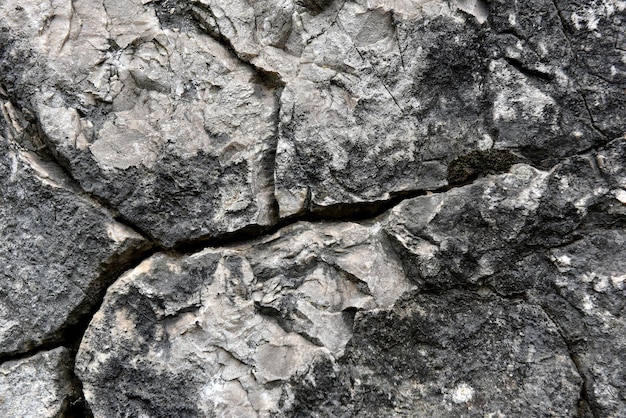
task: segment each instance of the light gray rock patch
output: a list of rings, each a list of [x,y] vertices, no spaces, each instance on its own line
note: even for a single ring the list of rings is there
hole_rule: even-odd
[[[223,249],[208,249],[180,259],[158,253],[126,274],[110,288],[102,308],[95,316],[82,342],[77,359],[77,372],[84,385],[86,398],[96,418],[126,413],[154,416],[188,415],[193,416],[264,416],[284,410],[288,404],[290,380],[321,360],[332,361],[342,355],[351,335],[352,320],[356,311],[376,309],[390,305],[411,286],[403,277],[400,264],[389,251],[377,225],[368,228],[349,223],[321,225],[300,223],[255,243]]]
[[[73,380],[71,371],[72,363],[69,350],[63,346],[52,350],[41,352],[23,359],[8,361],[0,365],[0,414],[4,417],[39,418],[54,418],[63,416],[70,404],[78,395],[78,391]]]

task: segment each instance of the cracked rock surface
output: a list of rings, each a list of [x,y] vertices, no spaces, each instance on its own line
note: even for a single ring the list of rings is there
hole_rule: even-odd
[[[55,2],[43,10],[37,5],[18,6],[19,2],[3,2],[3,20],[11,29],[6,36],[5,54],[9,59],[28,50],[31,55],[24,64],[33,66],[20,75],[39,87],[25,102],[38,116],[38,124],[51,151],[84,190],[116,210],[123,218],[166,246],[209,235],[218,236],[254,225],[267,226],[274,222],[272,165],[275,150],[276,93],[248,65],[238,60],[223,46],[206,34],[161,29],[153,8],[134,2],[107,0],[103,2]]]
[[[0,136],[0,212],[2,237],[0,251],[3,260],[0,269],[2,284],[0,291],[0,357],[24,352],[43,344],[58,343],[74,332],[77,325],[91,309],[99,304],[102,293],[136,251],[140,253],[146,246],[145,240],[135,232],[114,220],[112,216],[98,205],[63,185],[64,178],[55,166],[40,160],[33,154]]]
[[[50,0],[31,3],[3,0],[0,9],[0,415],[10,417],[352,417],[441,416],[622,417],[626,408],[626,260],[626,2],[615,0],[531,0],[523,2],[496,0]]]
[[[85,387],[85,396],[96,416],[118,416],[128,412],[133,416],[202,416],[206,415],[243,416],[264,415],[286,409],[293,385],[288,382],[321,360],[329,361],[342,355],[352,334],[352,322],[356,311],[369,311],[392,305],[398,297],[411,287],[404,276],[399,261],[390,254],[379,226],[367,228],[351,223],[320,225],[299,223],[265,239],[242,246],[233,246],[223,250],[210,248],[181,259],[158,253],[124,275],[110,288],[102,308],[93,319],[80,347],[77,360],[77,372]],[[145,385],[137,386],[137,381],[146,381]]]

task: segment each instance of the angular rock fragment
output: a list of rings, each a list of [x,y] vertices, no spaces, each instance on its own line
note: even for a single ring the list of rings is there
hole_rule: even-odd
[[[139,255],[147,248],[147,243],[140,235],[114,220],[112,216],[90,200],[78,195],[64,184],[70,183],[56,165],[40,159],[33,153],[0,136],[0,260],[0,357],[26,351],[41,344],[62,339],[64,333],[72,333],[72,329],[92,307],[98,304],[101,293],[114,277],[126,268],[133,252]]]
[[[510,264],[529,255],[522,247],[533,231],[529,226],[536,214],[545,191],[548,174],[525,165],[520,164],[513,167],[509,173],[498,176],[490,176],[484,180],[443,193],[420,197],[406,201],[392,209],[386,229],[394,242],[409,277],[425,290],[442,291],[461,286],[479,287],[486,285],[493,286],[497,292],[502,285],[509,290],[515,283],[493,281],[496,277],[510,268]]]
[[[561,335],[571,357],[585,383],[584,394],[579,406],[600,416],[618,416],[626,405],[621,396],[623,392],[624,356],[621,348],[624,344],[624,325],[619,316],[625,302],[623,252],[625,238],[622,229],[626,222],[626,205],[622,195],[626,140],[619,138],[594,155],[569,158],[548,173],[517,164],[507,174],[492,176],[444,193],[407,200],[392,210],[386,228],[410,279],[426,292],[433,292],[443,297],[454,288],[472,289],[480,294],[495,293],[508,298],[523,298],[545,312]]]
[[[73,3],[53,2],[49,8],[32,5],[17,6],[16,2],[3,2],[1,23],[17,41],[7,46],[6,55],[16,55],[28,51],[39,64],[30,71],[31,80],[18,79],[27,75],[9,71],[3,77],[14,84],[10,92],[20,98],[23,83],[41,82],[39,89],[23,103],[35,111],[48,144],[84,190],[116,209],[123,218],[167,246],[199,238],[219,236],[254,226],[268,226],[274,222],[273,195],[273,162],[276,139],[276,112],[275,93],[250,66],[236,59],[223,45],[192,28],[185,32],[161,29],[153,7],[140,1],[126,2],[108,0],[104,2],[84,1]]]
[[[49,351],[44,351],[23,359],[7,361],[0,365],[0,415],[4,417],[43,418],[54,418],[63,416],[70,405],[78,396],[78,389],[72,376],[72,363],[69,350],[63,346]]]
[[[85,335],[77,359],[77,373],[84,385],[85,396],[96,417],[116,416],[123,412],[139,416],[253,416],[280,413],[289,397],[289,380],[297,374],[303,374],[320,359],[330,361],[342,355],[352,333],[354,312],[388,306],[411,287],[403,277],[401,268],[377,226],[365,227],[350,223],[319,225],[300,223],[262,240],[225,249],[208,249],[182,258],[158,253],[127,273],[110,288],[100,311],[96,314]]]

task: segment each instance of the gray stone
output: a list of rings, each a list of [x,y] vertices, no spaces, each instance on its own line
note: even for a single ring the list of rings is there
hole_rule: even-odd
[[[205,34],[162,29],[152,7],[139,1],[108,1],[102,2],[84,1],[73,3],[54,2],[50,8],[4,1],[1,21],[17,41],[7,46],[8,54],[30,53],[32,62],[39,63],[23,83],[42,83],[25,104],[35,112],[48,145],[84,190],[116,209],[123,218],[167,246],[200,238],[220,236],[254,226],[268,226],[275,222],[273,190],[273,160],[275,151],[277,114],[275,92],[249,65],[238,60],[223,46]]]
[[[565,246],[554,249],[549,252],[549,257],[556,269],[553,280],[560,296],[579,312],[580,323],[570,327],[565,313],[554,307],[554,315],[563,322],[562,326],[572,343],[573,357],[578,364],[588,384],[586,390],[594,410],[599,411],[601,416],[619,416],[623,413],[625,404],[622,394],[626,393],[626,385],[623,378],[626,372],[624,365],[626,358],[623,348],[626,343],[626,328],[621,316],[626,302],[626,270],[625,261],[626,235],[622,229],[612,231],[594,231],[583,235],[579,240]]]
[[[471,151],[506,147],[537,164],[550,167],[560,159],[623,134],[623,110],[624,66],[621,60],[623,5],[586,4],[576,6],[545,0],[534,0],[518,10],[506,2],[361,0],[356,2],[231,1],[211,0],[169,1],[55,5],[50,10],[6,4],[5,24],[20,38],[37,40],[13,49],[31,51],[33,62],[47,61],[46,67],[27,74],[43,81],[39,92],[29,101],[39,114],[50,143],[84,188],[117,208],[124,217],[166,245],[274,224],[274,195],[282,218],[311,211],[330,215],[343,205],[377,202],[408,192],[446,187],[448,163]],[[74,131],[68,136],[61,127],[71,124]],[[84,38],[95,48],[82,48]],[[211,38],[224,42],[229,52]],[[230,125],[231,115],[241,122]]]
[[[109,289],[102,308],[94,317],[82,341],[77,360],[77,372],[84,385],[85,396],[96,417],[116,416],[122,413],[140,416],[265,416],[285,410],[292,376],[304,373],[318,359],[332,360],[342,355],[352,333],[352,320],[357,309],[367,311],[390,305],[411,286],[404,278],[400,264],[389,251],[379,226],[364,227],[351,223],[320,225],[300,223],[259,241],[226,249],[209,249],[181,258],[158,253],[124,275]]]
[[[114,220],[112,216],[92,201],[63,186],[71,183],[55,165],[18,146],[13,142],[0,136],[0,247],[0,282],[0,357],[26,351],[39,345],[62,340],[66,334],[75,332],[73,328],[99,302],[100,294],[123,269],[128,267],[128,262],[147,248],[147,243],[140,235]]]
[[[364,223],[294,224],[269,237],[221,249],[207,249],[189,256],[155,255],[123,276],[112,288],[85,335],[77,360],[78,374],[85,384],[86,398],[98,417],[114,415],[129,404],[136,415],[165,416],[184,412],[192,415],[389,416],[408,414],[452,416],[481,415],[571,416],[586,408],[604,416],[616,416],[624,404],[610,394],[621,393],[623,323],[617,318],[623,307],[622,234],[615,230],[609,238],[592,221],[597,205],[607,199],[618,200],[595,164],[602,154],[604,169],[618,176],[624,140],[617,140],[595,156],[571,158],[547,173],[519,163],[507,173],[487,176],[465,186],[404,201],[382,217]],[[168,402],[171,385],[177,386],[176,402]],[[136,389],[138,380],[148,382],[148,388]]]
[[[78,389],[72,377],[72,360],[69,350],[63,346],[55,349],[38,353],[23,359],[8,361],[0,365],[0,415],[9,418],[52,418],[63,417],[70,405],[78,397]]]
[[[550,166],[567,156],[623,134],[624,113],[613,109],[623,109],[624,65],[620,58],[623,40],[617,30],[624,17],[624,6],[587,4],[575,8],[547,0],[531,1],[523,8],[515,8],[507,2],[457,1],[371,1],[315,3],[280,1],[247,3],[243,1],[200,0],[176,3],[188,5],[208,31],[226,40],[239,56],[263,71],[279,75],[286,85],[281,97],[280,130],[276,161],[276,195],[283,218],[308,211],[332,214],[333,208],[348,203],[377,202],[408,191],[436,189],[446,185],[446,167],[452,160],[474,150],[505,147],[538,164]]]
[[[500,0],[131,0],[22,2],[5,0],[0,6],[0,296],[0,370],[30,362],[59,345],[58,388],[74,388],[73,361],[85,394],[51,396],[43,409],[62,416],[70,398],[75,414],[98,417],[247,416],[341,417],[416,416],[535,416],[622,417],[626,408],[624,293],[626,202],[626,74],[625,1]],[[21,393],[8,391],[1,405],[22,406]],[[15,388],[27,387],[30,377],[17,377]]]
[[[480,295],[493,295],[528,302],[552,321],[585,383],[585,397],[578,406],[601,416],[619,416],[624,407],[623,394],[624,355],[620,349],[624,344],[623,320],[618,319],[624,304],[623,227],[625,218],[623,162],[626,156],[625,139],[614,141],[594,155],[568,159],[549,172],[542,172],[524,165],[515,165],[509,173],[486,178],[448,192],[408,200],[392,209],[386,228],[408,275],[423,292],[433,292],[443,298],[454,289],[472,289]]]
[[[353,337],[346,354],[334,370],[323,364],[318,365],[306,376],[301,376],[301,382],[295,392],[296,402],[290,416],[356,416],[360,417],[401,416],[430,416],[447,417],[470,416],[575,416],[582,382],[556,326],[540,308],[520,301],[514,302],[489,295],[481,296],[456,290],[436,295],[410,293],[391,310],[357,314]],[[333,388],[320,391],[319,386]]]
[[[407,273],[422,289],[443,291],[462,286],[494,286],[497,291],[500,283],[490,281],[502,271],[506,271],[510,262],[525,254],[521,247],[532,231],[527,225],[536,215],[546,188],[548,173],[521,164],[513,167],[510,173],[488,178],[460,188],[453,189],[446,193],[429,195],[405,201],[391,210],[389,222],[386,229],[396,245]]]

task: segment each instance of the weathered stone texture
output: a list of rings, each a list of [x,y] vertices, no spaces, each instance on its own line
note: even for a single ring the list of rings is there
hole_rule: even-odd
[[[181,258],[157,254],[129,272],[111,288],[102,309],[91,323],[78,355],[78,373],[85,384],[87,399],[100,416],[114,415],[133,398],[135,378],[151,382],[138,402],[132,401],[133,412],[166,417],[175,410],[161,409],[170,393],[162,381],[185,383],[186,402],[175,407],[192,407],[195,415],[270,414],[304,416],[489,415],[570,416],[586,406],[604,415],[617,416],[624,403],[610,395],[623,392],[623,325],[618,315],[623,309],[622,232],[614,231],[608,236],[599,225],[590,224],[594,206],[607,199],[622,204],[594,164],[596,157],[574,157],[547,173],[519,163],[508,173],[488,177],[451,191],[407,200],[382,217],[365,225],[340,223],[321,225],[298,223],[268,238],[223,249],[209,249]],[[610,167],[625,155],[604,151],[604,167]],[[619,140],[607,149],[623,149]],[[580,399],[584,381],[588,397]]]
[[[617,29],[622,24],[624,5],[590,5],[574,8],[546,0],[526,2],[522,8],[507,2],[457,1],[446,2],[396,1],[331,2],[322,8],[305,3],[273,2],[258,3],[209,1],[190,2],[192,8],[204,5],[205,24],[227,39],[238,54],[263,69],[280,75],[286,85],[281,100],[281,113],[276,172],[276,194],[282,216],[344,203],[383,200],[403,191],[435,189],[445,184],[445,166],[453,159],[475,149],[510,148],[536,163],[550,165],[560,158],[623,134],[624,114],[604,119],[614,108],[623,108],[624,66],[622,59],[623,38]],[[599,60],[605,64],[601,70],[597,69]]]
[[[87,0],[32,2],[0,1],[0,384],[8,387],[0,396],[0,416],[57,416],[72,398],[75,413],[100,417],[292,416],[296,417],[479,416],[622,417],[626,408],[626,329],[623,317],[626,293],[626,1],[502,0]],[[73,367],[84,393],[75,394]]]
[[[273,206],[273,163],[276,134],[275,120],[277,116],[275,93],[248,65],[238,60],[223,46],[205,34],[161,29],[153,8],[138,1],[73,2],[53,2],[50,8],[10,1],[2,4],[3,21],[10,29],[8,36],[17,39],[7,45],[5,55],[17,55],[26,50],[32,55],[27,62],[36,68],[22,75],[28,80],[16,80],[11,93],[19,96],[23,84],[38,83],[36,91],[22,101],[37,113],[41,129],[49,146],[85,190],[119,211],[122,217],[167,246],[201,237],[223,235],[252,225],[267,226],[276,221]]]
[[[146,241],[135,232],[115,221],[112,216],[92,201],[63,186],[63,182],[69,182],[54,164],[41,160],[34,154],[0,136],[0,252],[2,261],[0,268],[0,357],[26,351],[44,343],[58,342],[98,303],[100,295],[129,260],[132,252],[146,249]]]
[[[351,223],[319,226],[304,223],[295,225],[261,241],[225,249],[208,249],[181,259],[159,254],[148,259],[122,277],[109,291],[102,310],[95,316],[81,345],[77,362],[77,372],[85,386],[85,395],[96,416],[116,416],[127,410],[138,416],[209,415],[214,412],[224,416],[248,416],[280,411],[290,388],[289,379],[299,373],[303,373],[319,359],[331,359],[342,354],[352,334],[352,320],[357,310],[370,310],[390,305],[411,286],[404,277],[399,261],[386,254],[387,245],[378,227],[367,228]],[[146,382],[144,386],[136,387],[138,379]],[[173,389],[177,400],[171,401]]]
[[[439,416],[444,417],[467,416],[575,416],[582,382],[554,323],[537,307],[521,301],[514,302],[489,295],[480,296],[454,290],[442,295],[411,294],[389,311],[357,314],[353,338],[347,354],[342,360],[338,380],[344,383],[331,392],[331,401],[345,397],[334,405],[326,398],[312,409],[310,394],[317,391],[312,385],[304,383],[298,413],[303,416],[311,416],[311,409],[321,416]],[[312,373],[315,378],[324,372],[323,368]]]
[[[23,359],[8,361],[0,365],[0,414],[4,417],[29,417],[52,418],[63,417],[70,405],[78,396],[78,390],[72,377],[72,362],[69,350],[62,346],[53,350],[41,352]]]

